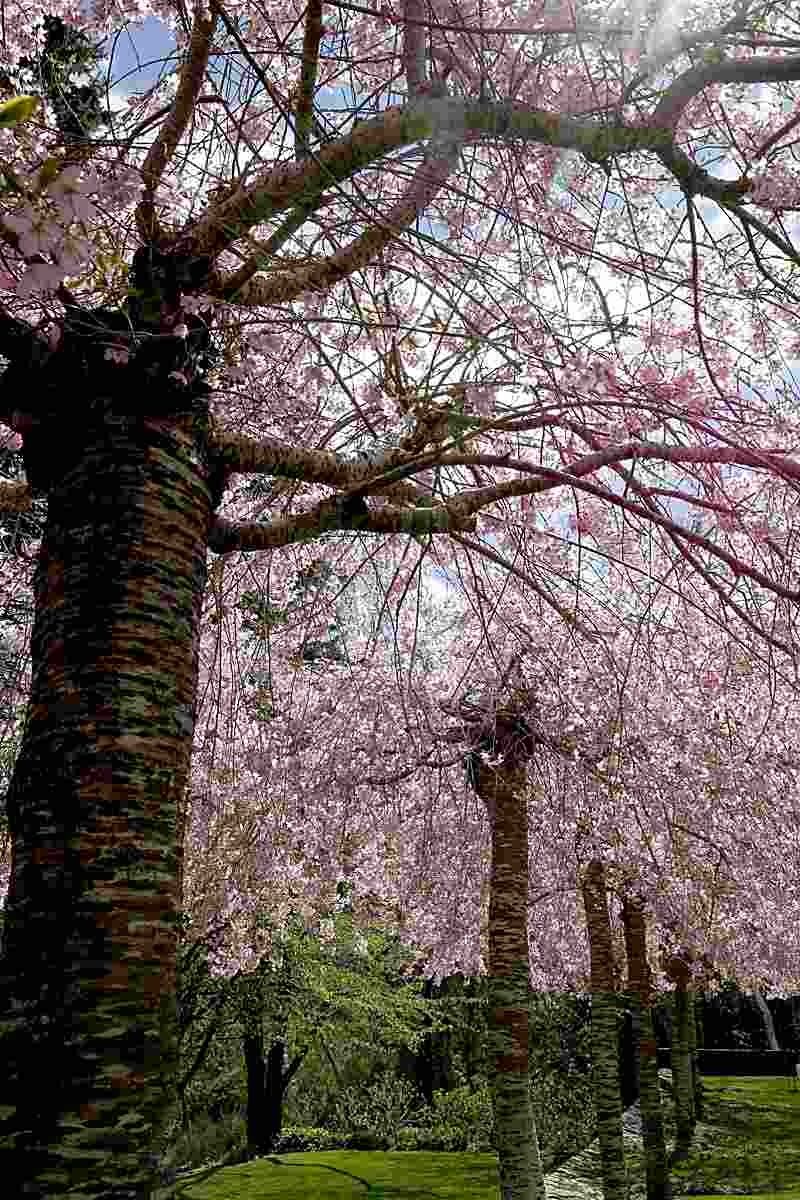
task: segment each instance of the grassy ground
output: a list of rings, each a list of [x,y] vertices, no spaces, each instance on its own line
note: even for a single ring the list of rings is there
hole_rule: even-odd
[[[800,1200],[800,1091],[790,1090],[787,1078],[706,1076],[703,1080],[705,1104],[702,1124],[712,1128],[706,1132],[696,1134],[690,1158],[672,1169],[673,1188],[676,1196],[691,1195],[694,1200],[704,1200],[722,1195],[755,1195],[760,1200]],[[671,1103],[663,1106],[668,1118],[666,1128],[669,1136],[675,1135]],[[634,1177],[642,1178],[641,1159],[637,1156],[630,1161]]]
[[[321,1153],[289,1154],[266,1158],[222,1170],[199,1182],[208,1172],[197,1172],[197,1181],[177,1187],[176,1195],[187,1200],[252,1200],[279,1196],[285,1200],[349,1200],[356,1197],[372,1200],[409,1200],[413,1197],[447,1200],[458,1197],[468,1200],[495,1200],[497,1189],[496,1155],[437,1152],[382,1152],[330,1151]]]
[[[347,1200],[358,1197],[368,1200],[451,1200],[497,1200],[496,1158],[492,1154],[335,1151],[275,1156],[231,1167],[203,1169],[178,1182],[175,1195],[183,1200],[263,1200],[279,1196],[284,1200]],[[750,1195],[762,1200],[800,1200],[800,1091],[790,1091],[786,1078],[706,1077],[704,1124],[713,1128],[696,1139],[688,1160],[673,1169],[674,1194],[705,1200],[722,1195]],[[632,1197],[643,1196],[643,1174],[640,1155],[630,1155]],[[669,1102],[664,1104],[668,1135],[674,1133]]]

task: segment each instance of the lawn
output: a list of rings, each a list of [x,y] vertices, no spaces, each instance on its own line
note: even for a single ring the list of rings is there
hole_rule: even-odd
[[[307,1200],[311,1197],[327,1200],[347,1200],[357,1197],[373,1200],[407,1200],[411,1197],[451,1198],[462,1197],[466,1200],[493,1200],[497,1191],[497,1168],[495,1155],[437,1152],[366,1152],[341,1150],[315,1153],[298,1153],[269,1157],[210,1173],[201,1171],[191,1181],[177,1187],[175,1196],[190,1200],[252,1200],[279,1196],[284,1200]]]
[[[174,1195],[185,1200],[259,1200],[280,1196],[284,1200],[336,1200],[360,1196],[368,1200],[393,1200],[462,1198],[466,1200],[497,1200],[497,1176],[495,1155],[435,1152],[381,1152],[333,1151],[274,1156],[231,1167],[202,1169],[178,1181]],[[672,1171],[675,1196],[691,1195],[694,1200],[706,1200],[723,1195],[750,1195],[762,1200],[800,1200],[800,1092],[790,1090],[786,1078],[704,1077],[705,1105],[703,1123],[715,1129],[696,1141],[689,1158]],[[643,1195],[643,1174],[640,1154],[629,1155],[633,1197]],[[673,1132],[670,1103],[665,1103],[668,1135]]]
[[[692,1152],[687,1160],[672,1169],[674,1195],[691,1195],[694,1200],[705,1200],[722,1195],[754,1195],[760,1200],[800,1200],[800,1092],[790,1089],[786,1077],[739,1077],[705,1076],[703,1080],[705,1103],[703,1123],[715,1128],[702,1139],[696,1136]],[[631,1164],[636,1174],[640,1172],[639,1155]],[[671,1135],[675,1130],[670,1119],[666,1130]],[[669,1115],[672,1110],[669,1104],[664,1106]]]

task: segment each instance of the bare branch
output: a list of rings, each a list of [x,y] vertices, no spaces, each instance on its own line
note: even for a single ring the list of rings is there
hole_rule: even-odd
[[[319,62],[319,54],[322,26],[322,0],[308,0],[306,14],[300,83],[296,102],[295,149],[296,158],[300,159],[309,155],[309,140],[312,130],[313,98]]]
[[[145,193],[136,210],[137,227],[143,240],[148,243],[156,239],[161,233],[155,209],[155,192],[181,138],[189,124],[204,81],[216,22],[216,15],[206,16],[203,0],[195,0],[192,32],[188,57],[183,67],[175,98],[168,116],[146,156],[142,169]]]

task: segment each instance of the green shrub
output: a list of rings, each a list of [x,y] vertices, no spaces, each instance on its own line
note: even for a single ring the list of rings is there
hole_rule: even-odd
[[[349,1136],[346,1132],[303,1126],[289,1126],[284,1128],[274,1144],[274,1153],[307,1152],[313,1152],[347,1148]]]
[[[371,1130],[366,1128],[354,1130],[347,1140],[347,1148],[354,1150],[363,1150],[370,1151],[387,1149],[388,1145],[387,1140]]]
[[[337,1107],[337,1122],[351,1130],[357,1136],[369,1134],[376,1144],[374,1148],[390,1148],[396,1145],[398,1132],[409,1119],[411,1113],[420,1107],[421,1102],[415,1088],[406,1080],[396,1075],[391,1070],[384,1070],[366,1084],[352,1086],[342,1090]]]
[[[472,1152],[490,1151],[493,1147],[493,1120],[491,1092],[486,1083],[472,1089],[464,1085],[447,1092],[435,1091],[431,1105],[418,1117],[417,1122],[426,1132],[423,1140],[426,1144],[417,1148],[464,1150]]]
[[[596,1115],[591,1076],[575,1072],[568,1074],[549,1072],[536,1073],[532,1081],[532,1103],[544,1172],[549,1172],[575,1154],[576,1149],[588,1145],[595,1137]]]
[[[190,1121],[188,1128],[184,1130],[178,1127],[163,1152],[164,1167],[200,1167],[214,1163],[237,1153],[245,1154],[246,1148],[246,1125],[243,1116],[238,1112],[225,1116],[221,1121],[214,1121],[206,1115],[197,1117]]]

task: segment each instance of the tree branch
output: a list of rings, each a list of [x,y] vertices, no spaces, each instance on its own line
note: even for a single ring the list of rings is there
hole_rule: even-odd
[[[307,0],[302,57],[301,75],[296,104],[295,143],[295,157],[301,159],[309,155],[309,140],[312,130],[313,98],[317,75],[322,26],[322,0]]]
[[[162,235],[155,209],[155,192],[181,138],[189,124],[204,81],[217,15],[205,16],[203,0],[194,0],[193,24],[188,58],[183,66],[175,98],[168,116],[147,154],[141,172],[145,187],[145,193],[136,210],[135,218],[140,235],[145,243],[150,243]]]

